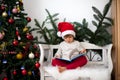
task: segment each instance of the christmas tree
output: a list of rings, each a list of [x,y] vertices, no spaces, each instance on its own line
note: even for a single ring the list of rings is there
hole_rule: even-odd
[[[28,25],[29,22],[31,22],[31,18],[26,15],[28,14],[24,13],[24,9],[22,0],[0,0],[0,80],[39,80],[40,76],[39,77],[40,73],[39,71],[40,63],[38,62],[39,60],[39,50],[37,44],[34,43],[38,40],[37,39],[33,37],[32,32],[35,29],[33,29],[29,26]]]

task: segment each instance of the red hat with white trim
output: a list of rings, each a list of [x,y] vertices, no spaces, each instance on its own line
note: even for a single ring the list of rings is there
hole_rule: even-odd
[[[64,38],[64,36],[70,34],[74,36],[75,38],[75,34],[74,27],[71,23],[67,22],[60,22],[58,25],[58,30],[57,35],[60,37]]]

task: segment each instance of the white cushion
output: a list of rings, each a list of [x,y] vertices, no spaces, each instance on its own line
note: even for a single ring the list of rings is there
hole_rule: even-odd
[[[48,74],[52,74],[50,75],[56,79],[63,80],[72,80],[77,79],[81,77],[82,78],[86,78],[87,77],[91,79],[92,80],[92,79],[95,80],[99,80],[97,79],[102,80],[109,80],[106,78],[110,78],[107,76],[109,76],[108,71],[109,70],[105,67],[101,65],[97,66],[99,65],[90,66],[92,65],[87,65],[79,69],[75,69],[67,70],[61,73],[59,73],[57,67],[51,67],[53,66],[49,67],[44,67],[45,71],[49,72],[48,73]],[[101,74],[102,76],[103,77],[100,76]]]

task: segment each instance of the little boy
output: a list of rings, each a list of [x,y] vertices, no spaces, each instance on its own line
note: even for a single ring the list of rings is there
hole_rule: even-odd
[[[74,40],[75,34],[74,27],[71,23],[67,22],[62,22],[58,24],[58,36],[63,38],[64,41],[60,43],[58,50],[55,55],[53,59],[52,60],[52,65],[54,66],[58,66],[59,73],[60,72],[62,72],[66,70],[67,69],[74,69],[79,68],[85,65],[87,62],[86,56],[81,56],[77,58],[71,62],[69,62],[62,60],[56,59],[58,58],[62,58],[66,59],[70,58],[70,56],[71,52],[72,52],[72,57],[73,55],[77,55],[81,53],[84,53],[86,51],[85,48],[83,48],[79,41]],[[73,53],[72,51],[75,50],[76,49],[75,53],[74,51]]]

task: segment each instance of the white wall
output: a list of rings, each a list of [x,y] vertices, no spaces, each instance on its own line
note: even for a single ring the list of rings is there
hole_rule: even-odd
[[[93,19],[93,13],[92,6],[94,6],[100,10],[102,11],[105,5],[109,0],[23,0],[25,10],[26,14],[27,12],[29,17],[30,16],[32,18],[32,22],[28,25],[34,26],[32,27],[36,26],[34,24],[34,19],[36,18],[40,23],[44,20],[47,15],[46,11],[44,10],[47,9],[48,9],[51,14],[58,13],[59,13],[58,19],[59,18],[61,19],[58,21],[63,21],[64,18],[66,18],[66,21],[72,21],[70,22],[76,21],[81,22],[83,18],[86,18],[89,23],[90,28],[94,28],[93,29],[95,28],[90,26],[94,26],[91,23],[91,22]],[[111,16],[111,10],[108,15],[109,16]]]

